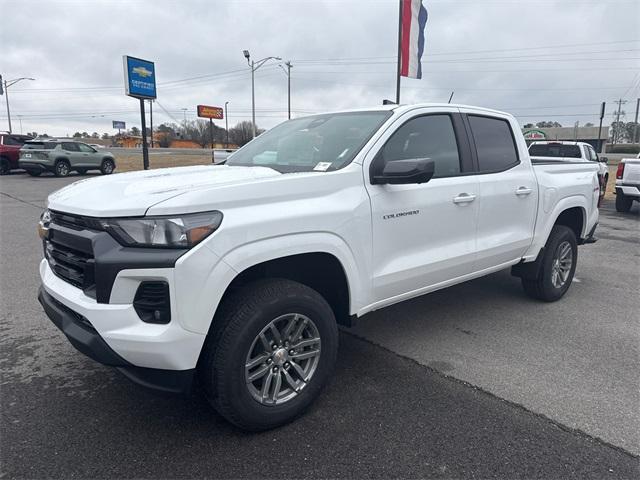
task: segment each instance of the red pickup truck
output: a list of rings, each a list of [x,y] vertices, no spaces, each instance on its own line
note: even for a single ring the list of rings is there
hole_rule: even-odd
[[[0,175],[6,175],[13,169],[19,169],[18,162],[20,149],[27,140],[32,140],[32,137],[24,135],[4,133],[0,133]]]

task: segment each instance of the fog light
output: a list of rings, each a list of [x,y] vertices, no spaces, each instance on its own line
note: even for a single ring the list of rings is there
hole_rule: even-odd
[[[133,304],[136,311],[140,319],[146,323],[161,324],[165,324],[169,323],[171,319],[170,298],[169,287],[167,283],[163,281],[144,281],[139,286],[136,292]]]

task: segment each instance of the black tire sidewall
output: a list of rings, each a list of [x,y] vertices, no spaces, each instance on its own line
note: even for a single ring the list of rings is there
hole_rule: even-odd
[[[8,175],[10,172],[10,166],[9,161],[5,158],[0,158],[0,175]]]
[[[223,334],[216,353],[214,366],[217,396],[226,401],[237,414],[237,418],[228,418],[235,424],[249,430],[262,430],[275,427],[291,421],[305,410],[319,394],[333,371],[338,343],[337,325],[331,308],[318,293],[302,285],[296,284],[300,287],[294,296],[290,290],[287,296],[276,298],[247,314],[247,312],[231,320],[243,322],[240,328],[227,328]],[[281,405],[271,406],[262,405],[252,397],[245,384],[245,376],[244,367],[249,350],[255,338],[264,327],[275,318],[289,313],[298,313],[306,316],[313,321],[320,335],[321,341],[321,354],[318,366],[309,384],[303,388],[298,396]]]
[[[114,160],[108,159],[104,159],[101,165],[101,172],[103,175],[107,175],[112,173],[115,168],[115,162],[112,161]],[[111,168],[108,172],[105,167],[106,164],[111,164]]]
[[[578,255],[577,243],[575,234],[570,228],[560,225],[556,225],[553,229],[548,242],[545,248],[546,250],[541,273],[541,284],[544,301],[554,301],[559,299],[564,295],[571,285],[577,265]],[[553,284],[551,279],[553,262],[559,245],[566,241],[570,242],[573,257],[572,264],[569,276],[565,284],[561,288],[556,288]]]
[[[54,168],[54,172],[56,176],[60,177],[64,177],[68,176],[70,172],[70,167],[71,169],[69,162],[65,160],[60,160],[58,161],[57,161]],[[63,164],[67,166],[67,171],[64,175],[59,170],[59,166]]]
[[[34,170],[29,170],[28,169],[27,174],[33,177],[37,177],[41,175],[42,172]]]
[[[625,213],[631,209],[633,200],[632,198],[626,197],[622,192],[617,192],[616,197],[615,205],[618,212]]]

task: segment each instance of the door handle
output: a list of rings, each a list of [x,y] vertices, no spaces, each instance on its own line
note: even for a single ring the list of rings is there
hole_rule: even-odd
[[[462,193],[457,196],[453,198],[453,202],[457,204],[469,203],[474,201],[476,197],[476,195],[466,193]]]
[[[515,194],[519,196],[523,196],[531,194],[533,190],[530,188],[520,186],[522,187],[517,188],[515,192]]]

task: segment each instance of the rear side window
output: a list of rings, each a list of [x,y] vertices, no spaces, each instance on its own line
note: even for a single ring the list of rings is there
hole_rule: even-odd
[[[461,171],[459,154],[454,129],[450,115],[427,115],[410,120],[399,128],[389,139],[381,151],[384,164],[395,161],[411,159],[428,158],[434,161],[434,178],[439,178],[459,175]]]
[[[506,170],[518,164],[519,160],[516,144],[509,124],[506,120],[489,117],[469,115],[468,117],[476,147],[480,172],[494,172]]]
[[[72,152],[76,152],[80,151],[78,146],[76,143],[66,142],[64,143],[62,143],[62,148],[66,151]]]
[[[55,148],[57,144],[54,142],[26,142],[22,148],[26,150],[38,150],[42,149],[51,150],[55,149]]]

